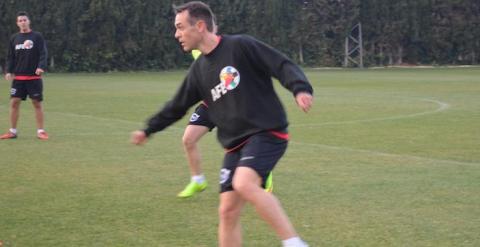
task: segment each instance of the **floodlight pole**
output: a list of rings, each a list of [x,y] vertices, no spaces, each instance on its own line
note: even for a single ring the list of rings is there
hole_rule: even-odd
[[[345,52],[344,67],[349,67],[349,62],[359,67],[359,68],[363,68],[363,39],[361,23],[359,22],[351,29],[349,33],[345,39]]]

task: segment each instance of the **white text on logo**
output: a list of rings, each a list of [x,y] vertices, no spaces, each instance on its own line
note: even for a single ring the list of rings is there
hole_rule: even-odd
[[[34,44],[33,41],[29,40],[25,40],[23,44],[18,44],[15,46],[15,50],[19,50],[24,49],[29,50],[27,49],[32,49]]]

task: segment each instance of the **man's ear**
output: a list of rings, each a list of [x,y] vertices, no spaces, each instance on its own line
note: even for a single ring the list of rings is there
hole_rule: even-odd
[[[207,30],[207,28],[206,23],[202,20],[198,20],[200,21],[197,21],[195,25],[196,25],[196,27],[199,32],[203,32]]]

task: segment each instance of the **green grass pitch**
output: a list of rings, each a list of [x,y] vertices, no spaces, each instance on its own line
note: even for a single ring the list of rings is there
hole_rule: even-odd
[[[462,68],[350,70],[332,69],[307,69],[306,73],[315,88],[315,104],[310,113],[305,114],[297,108],[290,93],[276,83],[276,88],[289,114],[291,139],[288,151],[275,169],[274,190],[301,236],[313,246],[480,246],[480,67]],[[22,103],[18,140],[0,141],[0,241],[4,247],[17,246],[216,246],[218,193],[218,174],[224,152],[216,142],[215,132],[206,136],[201,142],[204,170],[210,185],[205,192],[191,199],[179,199],[175,196],[190,179],[181,144],[181,138],[187,117],[155,136],[145,147],[137,147],[129,144],[130,131],[143,127],[144,120],[159,109],[174,92],[183,78],[184,70],[158,73],[49,74],[44,77],[46,127],[51,139],[43,142],[36,139],[32,105],[29,101]],[[244,246],[280,246],[279,240],[249,205],[243,213]],[[8,130],[9,83],[2,79],[0,83],[0,131]]]

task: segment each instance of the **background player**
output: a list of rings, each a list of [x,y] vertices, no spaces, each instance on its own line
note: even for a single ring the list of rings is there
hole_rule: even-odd
[[[27,95],[31,98],[34,108],[37,127],[37,137],[42,140],[48,140],[48,135],[44,129],[44,117],[42,105],[43,95],[43,82],[41,76],[44,72],[47,66],[47,50],[45,41],[43,37],[40,33],[32,31],[30,27],[30,20],[26,12],[18,12],[16,22],[20,32],[14,35],[10,40],[6,62],[6,72],[5,79],[12,82],[10,93],[11,97],[10,104],[10,119],[11,127],[8,132],[0,136],[0,139],[10,139],[17,138],[17,124],[19,117],[20,104],[22,100],[26,100]]]

